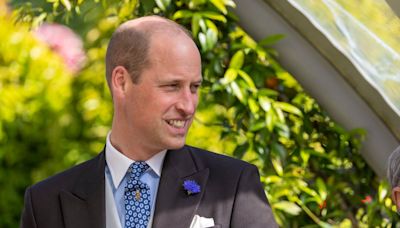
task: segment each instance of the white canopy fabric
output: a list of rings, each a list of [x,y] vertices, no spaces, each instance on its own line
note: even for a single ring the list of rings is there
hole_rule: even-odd
[[[369,46],[362,42],[371,39],[377,47],[383,46],[374,36],[368,37],[361,36],[354,38],[349,24],[344,24],[347,20],[348,15],[338,16],[340,9],[329,9],[328,5],[333,2],[299,0],[295,2],[319,2],[328,8],[326,12],[320,12],[321,16],[336,16],[341,19],[332,20],[330,26],[335,28],[330,31],[336,35],[341,35],[341,45],[347,48],[339,48],[318,26],[311,18],[319,12],[306,14],[294,6],[287,0],[234,0],[237,6],[235,10],[240,19],[239,23],[254,39],[260,40],[270,35],[279,34],[284,34],[285,38],[273,46],[279,53],[279,61],[299,82],[303,87],[329,114],[336,121],[347,129],[362,128],[367,131],[367,136],[363,144],[361,152],[367,162],[379,176],[385,177],[387,158],[400,143],[400,118],[393,98],[392,105],[388,103],[390,95],[396,97],[399,90],[395,89],[386,94],[383,93],[387,86],[384,81],[389,80],[398,82],[397,53],[390,51],[382,55],[380,51],[369,57],[369,51],[357,50],[357,46]],[[389,69],[385,75],[381,76],[385,69]],[[366,67],[360,67],[364,64],[370,64]],[[356,29],[363,30],[360,26]],[[377,64],[372,60],[377,59]],[[355,25],[359,22],[351,22]],[[375,64],[379,66],[375,70]],[[387,58],[384,62],[382,58]],[[366,71],[369,75],[362,72]]]

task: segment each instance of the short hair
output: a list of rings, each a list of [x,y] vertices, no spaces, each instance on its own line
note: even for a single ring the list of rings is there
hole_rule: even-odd
[[[138,83],[142,72],[145,68],[151,66],[151,63],[149,57],[150,44],[152,35],[159,32],[182,32],[193,41],[191,33],[184,27],[169,19],[154,15],[152,16],[144,17],[123,23],[113,34],[109,43],[106,54],[106,76],[107,82],[111,90],[111,78],[113,69],[118,66],[122,66],[127,70],[131,77],[132,83]],[[147,24],[147,26],[131,26],[131,24],[138,20],[144,19],[146,18],[150,18],[150,20],[143,20],[142,24]]]
[[[390,182],[392,188],[399,186],[400,186],[400,146],[393,152],[392,152],[388,159],[387,177],[389,182]]]

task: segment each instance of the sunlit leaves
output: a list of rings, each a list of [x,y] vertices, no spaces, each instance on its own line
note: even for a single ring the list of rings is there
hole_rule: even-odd
[[[188,143],[219,152],[224,152],[257,165],[274,214],[281,227],[328,226],[352,225],[354,218],[362,225],[374,227],[395,213],[386,185],[379,186],[372,171],[358,153],[365,131],[359,129],[347,131],[332,121],[313,99],[305,93],[294,77],[281,67],[274,58],[277,52],[270,47],[281,39],[284,35],[272,35],[258,42],[251,38],[237,23],[237,17],[229,10],[235,3],[230,0],[200,0],[172,1],[168,0],[78,1],[44,0],[44,4],[37,8],[25,3],[19,12],[20,19],[34,26],[46,21],[60,21],[79,29],[83,27],[81,36],[86,38],[85,42],[88,58],[87,66],[74,77],[65,77],[74,84],[63,86],[65,72],[51,65],[59,60],[47,51],[40,51],[29,46],[15,47],[11,45],[27,38],[26,31],[11,33],[10,44],[0,41],[1,60],[10,64],[0,67],[0,102],[0,128],[8,131],[0,131],[0,141],[7,139],[7,148],[0,150],[0,159],[12,155],[3,151],[12,147],[13,151],[36,151],[30,158],[35,179],[43,178],[67,165],[85,160],[100,150],[110,126],[112,108],[107,86],[103,80],[105,48],[112,31],[121,23],[132,18],[156,13],[177,21],[189,29],[202,54],[204,82],[202,88],[200,106],[188,138]],[[367,205],[360,201],[368,194],[374,199]],[[0,40],[6,40],[9,33],[5,30]],[[44,61],[46,66],[35,67],[37,63]],[[30,96],[29,102],[19,102]],[[27,120],[33,123],[25,128]],[[46,133],[37,138],[37,132]],[[12,162],[20,161],[15,155]],[[22,137],[26,143],[17,142]],[[42,93],[48,94],[44,96],[35,96]],[[6,125],[14,120],[14,125]],[[23,72],[32,72],[29,76]],[[72,20],[65,20],[67,16]]]
[[[61,4],[65,7],[67,11],[70,11],[72,8],[71,2],[68,0],[60,0]]]
[[[229,68],[238,69],[239,69],[243,66],[244,58],[244,52],[241,50],[237,51],[232,57],[229,65]]]
[[[171,1],[172,0],[155,0],[155,1],[157,5],[162,11],[166,11],[168,6],[170,5]]]
[[[288,201],[281,201],[277,203],[276,202],[273,206],[275,210],[276,209],[282,210],[287,213],[293,215],[297,215],[301,212],[301,208],[296,204],[292,202]]]
[[[285,37],[285,35],[281,34],[277,34],[275,35],[269,36],[265,38],[258,42],[258,45],[264,46],[268,46],[276,43]]]
[[[63,135],[68,123],[62,120],[69,118],[64,112],[66,103],[70,99],[72,75],[65,66],[61,58],[51,51],[47,46],[35,39],[33,33],[29,31],[26,25],[14,23],[11,18],[0,15],[0,61],[0,164],[0,183],[7,183],[7,187],[0,190],[0,194],[4,196],[0,205],[0,212],[2,216],[0,227],[13,227],[17,226],[22,204],[24,191],[27,186],[43,178],[43,171],[40,166],[41,162],[50,159],[57,153],[55,149],[57,143],[62,151],[63,137],[57,137]],[[53,166],[46,166],[47,175],[57,170],[56,166],[63,166],[63,161],[56,161]]]
[[[176,20],[184,18],[186,19],[187,18],[191,18],[193,16],[193,12],[189,10],[179,10],[175,12],[172,17],[173,20]],[[197,23],[198,25],[198,22]]]

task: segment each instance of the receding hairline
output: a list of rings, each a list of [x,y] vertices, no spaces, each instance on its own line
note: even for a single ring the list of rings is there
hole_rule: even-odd
[[[146,33],[150,38],[157,33],[161,32],[174,33],[179,33],[183,32],[186,36],[187,35],[192,41],[193,39],[190,33],[186,28],[179,24],[174,21],[170,20],[170,19],[155,15],[151,15],[153,16],[148,16],[142,17],[127,21],[123,23],[116,29],[115,33],[122,32],[129,29],[134,29],[140,32]]]
[[[149,50],[151,49],[152,43],[153,38],[155,38],[157,34],[179,35],[183,35],[194,42],[191,34],[186,28],[179,24],[167,18],[162,17],[154,15],[137,18],[124,22],[114,32],[107,49],[106,58],[106,78],[108,83],[111,91],[110,81],[112,76],[112,72],[114,68],[120,65],[124,61],[119,58],[121,54],[121,45],[118,40],[125,35],[120,36],[120,34],[129,34],[131,31],[140,36],[143,47],[142,48],[142,52],[137,54],[142,56],[143,62],[147,62],[147,64],[141,64],[137,68],[134,66],[135,69],[138,69],[139,73],[144,69],[150,64],[148,57],[149,57]],[[132,78],[133,82],[140,80],[140,76],[134,75]]]

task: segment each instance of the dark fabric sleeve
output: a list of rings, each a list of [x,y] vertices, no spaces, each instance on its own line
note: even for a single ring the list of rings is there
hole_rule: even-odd
[[[253,165],[249,165],[244,168],[241,174],[235,199],[231,220],[231,228],[242,228],[246,227],[257,228],[273,228],[278,227],[275,221],[272,211],[270,207],[263,188],[261,183],[257,168]]]
[[[28,188],[25,193],[24,204],[24,206],[20,222],[20,228],[37,228],[37,227],[33,211],[32,201],[31,196],[31,192],[30,188]]]

